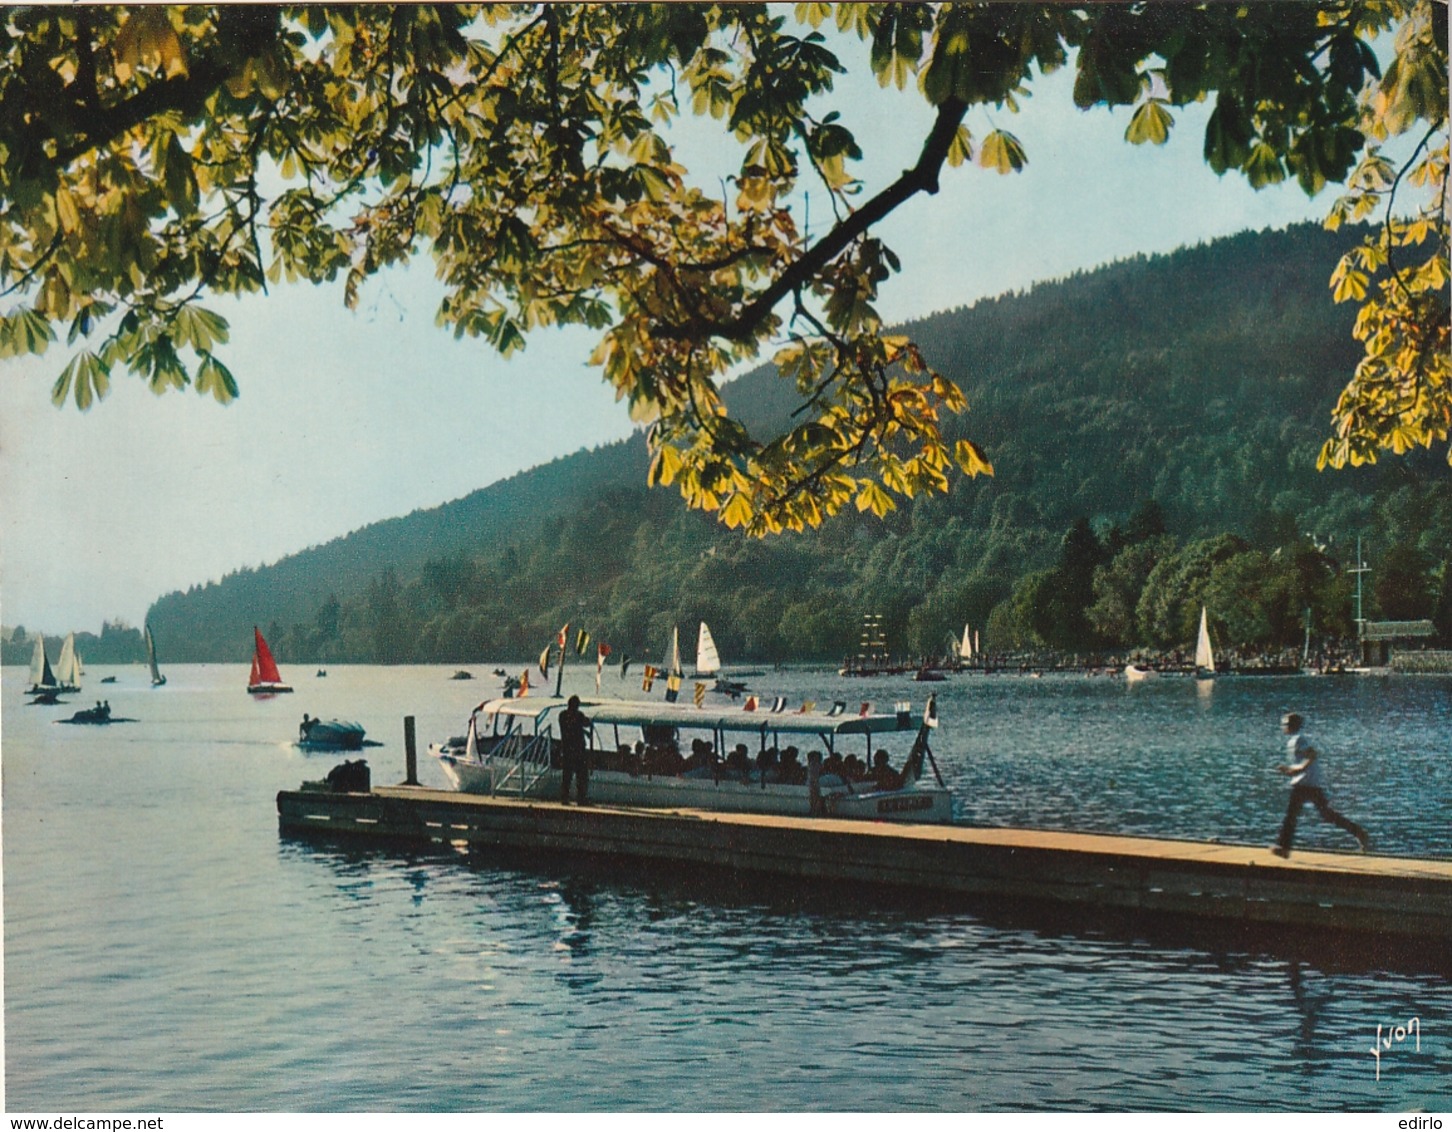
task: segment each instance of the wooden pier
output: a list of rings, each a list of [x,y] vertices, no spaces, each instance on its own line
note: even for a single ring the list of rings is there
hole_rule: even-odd
[[[1424,942],[1452,939],[1452,861],[1302,852],[1282,860],[1265,848],[1186,841],[1031,830],[895,824],[681,810],[649,810],[486,797],[401,784],[361,793],[286,790],[276,796],[280,826],[285,833],[464,844],[476,847],[653,861],[688,868],[695,865],[807,882],[855,882],[929,893],[1005,897],[1296,929],[1351,931]]]

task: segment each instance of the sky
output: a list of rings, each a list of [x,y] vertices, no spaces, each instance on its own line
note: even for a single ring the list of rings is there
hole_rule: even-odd
[[[526,350],[507,361],[476,340],[457,341],[433,322],[441,291],[425,256],[367,287],[356,313],[343,307],[342,286],[281,286],[264,297],[208,302],[231,321],[232,340],[220,355],[240,382],[241,396],[226,408],[190,391],[153,395],[138,378],[114,377],[110,396],[87,412],[51,406],[49,390],[68,356],[59,341],[42,358],[0,360],[0,621],[30,630],[98,632],[106,620],[138,627],[155,599],[333,539],[369,523],[440,504],[557,457],[624,438],[633,429],[624,407],[587,362],[595,334],[561,330],[531,337]],[[902,273],[886,286],[878,308],[891,322],[913,319],[1141,253],[1159,253],[1241,231],[1323,218],[1331,193],[1310,200],[1293,182],[1255,192],[1239,176],[1216,177],[1201,154],[1207,105],[1182,109],[1167,145],[1134,147],[1122,140],[1131,112],[1075,109],[1068,69],[1040,79],[1020,113],[976,111],[968,121],[976,138],[998,127],[1016,135],[1028,151],[1028,168],[1008,177],[974,166],[946,170],[939,194],[910,201],[876,230],[902,259]],[[857,168],[869,195],[913,163],[931,112],[917,92],[882,91],[868,75],[840,78],[833,103],[867,155]],[[719,141],[689,138],[681,152],[704,156]]]

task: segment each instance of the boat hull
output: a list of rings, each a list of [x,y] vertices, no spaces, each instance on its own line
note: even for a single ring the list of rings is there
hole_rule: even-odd
[[[252,695],[267,695],[293,692],[293,687],[283,684],[262,683],[248,685],[247,692]]]
[[[588,798],[592,803],[648,808],[691,809],[790,816],[811,816],[812,810],[809,788],[800,785],[748,783],[681,776],[631,775],[622,771],[594,770],[589,775]],[[841,786],[823,786],[822,795],[826,815],[867,820],[941,824],[953,821],[950,790],[919,787],[893,791],[866,790],[859,785],[855,794]],[[434,753],[454,788],[464,793],[491,794],[509,785],[503,779],[514,767],[471,760],[436,748]],[[558,799],[562,772],[554,768],[544,772],[526,793],[532,798]]]
[[[299,748],[310,751],[355,751],[364,748],[366,730],[359,724],[340,721],[312,721],[298,741]]]

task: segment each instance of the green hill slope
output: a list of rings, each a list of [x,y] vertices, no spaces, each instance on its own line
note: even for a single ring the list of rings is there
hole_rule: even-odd
[[[906,329],[968,394],[972,411],[953,427],[983,443],[998,473],[876,520],[846,515],[816,534],[749,543],[683,508],[673,493],[644,490],[645,450],[640,438],[556,461],[437,508],[368,527],[323,546],[159,600],[148,616],[175,660],[246,659],[254,622],[264,627],[281,659],[467,662],[534,655],[563,622],[583,623],[620,653],[659,654],[670,625],[706,618],[732,660],[839,657],[852,643],[862,611],[882,613],[895,648],[932,651],[967,619],[1023,635],[1030,620],[1024,579],[1063,564],[1065,532],[1081,519],[1106,538],[1098,565],[1107,567],[1124,534],[1110,530],[1153,499],[1176,546],[1227,533],[1267,556],[1310,533],[1320,542],[1366,535],[1372,547],[1411,547],[1420,555],[1428,602],[1435,604],[1449,554],[1446,465],[1419,458],[1355,472],[1316,473],[1313,466],[1335,396],[1357,358],[1348,309],[1332,306],[1325,280],[1350,237],[1308,227],[1245,235],[1159,257],[1137,259],[922,320]],[[782,384],[762,369],[736,382],[731,399],[753,421],[781,420],[793,406]],[[1339,570],[1334,541],[1323,568]]]

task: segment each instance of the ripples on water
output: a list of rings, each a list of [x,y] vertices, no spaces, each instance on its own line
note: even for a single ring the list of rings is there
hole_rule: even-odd
[[[892,894],[779,888],[731,876],[598,867],[589,863],[366,849],[279,838],[272,795],[333,765],[287,746],[301,712],[359,717],[386,746],[369,754],[376,782],[400,776],[399,717],[417,713],[421,743],[455,731],[482,688],[449,686],[437,670],[333,669],[327,681],[266,703],[247,701],[231,668],[178,668],[164,692],[110,686],[113,708],[142,722],[100,730],[51,726],[57,710],[19,707],[19,670],[5,670],[4,781],[7,1107],[12,1111],[483,1110],[1381,1110],[1445,1106],[1452,1003],[1446,960],[1395,956],[1378,941],[1351,951],[1336,940],[1246,940],[1226,930],[1002,905],[914,902]],[[934,749],[969,821],[1268,842],[1285,800],[1275,721],[1285,705],[1304,710],[1328,749],[1335,800],[1393,852],[1452,855],[1446,818],[1452,807],[1447,681],[1223,681],[1207,703],[1184,681],[1139,690],[1085,679],[960,679],[939,687],[945,723]],[[1378,1083],[1369,1051],[1377,1025],[1422,1018],[1422,1048],[1385,1052]],[[842,698],[921,698],[921,688],[841,687]],[[1341,848],[1340,834],[1307,814],[1302,844]],[[784,675],[781,691],[820,697],[822,676]]]

